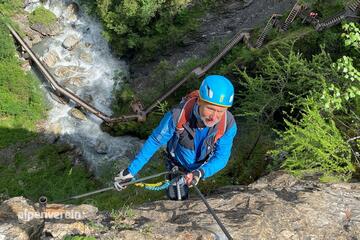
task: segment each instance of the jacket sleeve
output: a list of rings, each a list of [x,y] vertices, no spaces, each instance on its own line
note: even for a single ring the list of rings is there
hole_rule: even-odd
[[[166,144],[173,135],[175,131],[175,128],[172,116],[172,112],[170,110],[162,119],[158,126],[154,129],[152,133],[149,137],[145,142],[142,148],[135,158],[131,163],[128,168],[129,172],[134,176],[136,175],[149,160],[153,155],[162,145]]]
[[[233,140],[235,136],[237,131],[237,127],[234,123],[217,142],[215,146],[215,151],[213,156],[204,164],[200,167],[200,171],[201,169],[204,174],[203,178],[205,179],[213,175],[225,167],[230,157]]]

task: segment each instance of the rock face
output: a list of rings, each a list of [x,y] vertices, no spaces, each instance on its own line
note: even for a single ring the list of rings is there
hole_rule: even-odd
[[[219,190],[216,195],[207,197],[209,202],[234,239],[328,239],[357,239],[360,235],[360,183],[326,184],[321,184],[309,181],[300,181],[282,172],[275,172],[246,187],[230,187]],[[223,236],[220,229],[207,211],[205,205],[199,200],[183,202],[173,202],[169,201],[157,202],[145,205],[137,209],[137,213],[147,222],[152,224],[155,233],[164,233],[165,239],[173,239],[182,236],[189,235],[191,239],[197,239],[206,236]]]
[[[300,181],[289,175],[282,172],[275,172],[248,186],[231,186],[220,189],[207,198],[209,203],[234,239],[277,239],[281,240],[298,239],[357,239],[360,235],[360,183],[321,184],[313,181]],[[18,213],[27,212],[35,213],[39,208],[38,204],[33,204],[21,197],[13,198],[2,203],[0,207],[0,239],[30,239],[31,233],[42,239],[61,239],[68,235],[74,234],[92,236],[102,239],[198,239],[226,239],[221,230],[207,210],[204,203],[192,194],[190,200],[181,202],[173,201],[159,201],[143,205],[132,210],[131,214],[122,213],[115,216],[104,213],[98,213],[96,208],[89,205],[76,206],[56,204],[49,204],[46,209],[47,218],[43,219],[31,218],[25,219]],[[76,212],[83,213],[77,217]],[[63,216],[57,218],[53,216]]]
[[[85,221],[94,220],[97,216],[98,209],[90,205],[84,205],[76,206],[56,204],[48,204],[46,208],[41,211],[38,204],[34,204],[22,197],[15,197],[3,202],[0,206],[0,239],[5,240],[11,240],[15,239],[19,240],[38,239],[63,239],[66,235],[77,234],[81,234],[90,235],[94,233],[85,223]]]

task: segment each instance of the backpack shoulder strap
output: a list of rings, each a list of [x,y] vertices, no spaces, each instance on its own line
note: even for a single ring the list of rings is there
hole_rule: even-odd
[[[218,139],[219,139],[224,135],[228,128],[229,129],[235,122],[235,120],[232,114],[228,111],[227,110],[218,124],[218,129],[215,136],[214,143],[216,143]]]
[[[197,90],[194,91],[188,94],[183,98],[181,103],[183,103],[179,105],[182,105],[180,113],[177,120],[176,129],[181,131],[182,130],[185,128],[182,126],[190,120],[193,108],[199,96],[199,91]]]

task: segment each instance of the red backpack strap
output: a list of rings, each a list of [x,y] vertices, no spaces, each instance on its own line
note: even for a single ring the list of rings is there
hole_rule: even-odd
[[[189,93],[185,96],[185,99],[198,98],[199,98],[199,90],[195,90]]]
[[[224,134],[226,130],[227,126],[227,112],[225,112],[225,113],[218,124],[218,128],[215,136],[214,143],[215,144],[219,138],[221,138]]]
[[[197,100],[197,97],[195,96],[188,98],[189,95],[187,95],[184,100],[186,100],[182,108],[177,122],[176,129],[178,130],[182,130],[184,129],[183,125],[189,121],[192,113],[193,107],[195,104]]]

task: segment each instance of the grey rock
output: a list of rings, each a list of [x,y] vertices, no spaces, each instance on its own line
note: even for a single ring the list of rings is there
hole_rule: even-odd
[[[69,112],[70,115],[75,118],[79,120],[83,120],[82,121],[86,120],[86,115],[78,109],[76,108],[72,108]]]
[[[106,154],[108,151],[108,146],[103,142],[99,140],[97,140],[95,145],[94,147],[96,152],[100,154]]]
[[[30,28],[40,33],[44,36],[54,36],[58,35],[63,31],[63,27],[59,22],[55,22],[55,23],[47,25],[39,23],[34,24],[30,26]]]
[[[75,35],[71,35],[67,37],[66,38],[63,42],[62,45],[65,49],[71,50],[70,51],[74,49],[75,47],[80,41],[79,37]]]
[[[67,6],[64,12],[64,15],[67,20],[73,22],[77,21],[78,17],[78,14],[80,9],[77,3],[73,2],[68,5]]]
[[[54,73],[55,73],[56,76],[60,78],[67,78],[72,77],[80,73],[83,73],[85,69],[77,66],[60,66],[56,68]]]
[[[80,54],[80,59],[86,63],[91,64],[93,61],[92,54],[89,52],[82,51]]]
[[[63,83],[65,86],[72,85],[77,87],[81,87],[83,85],[84,77],[80,76],[74,76],[76,77],[71,77],[64,80]]]
[[[52,50],[51,50],[45,54],[42,58],[42,60],[48,67],[52,67],[58,62],[59,58],[59,56],[56,51]]]

